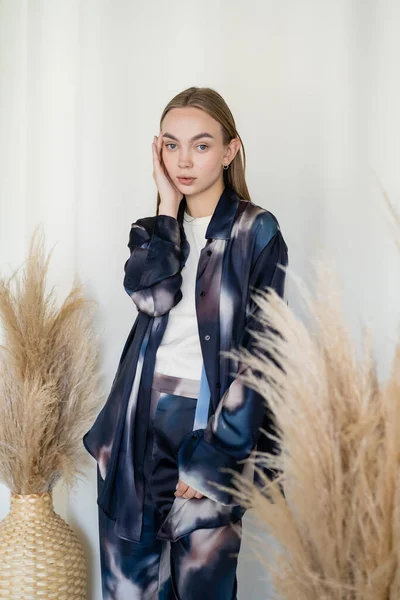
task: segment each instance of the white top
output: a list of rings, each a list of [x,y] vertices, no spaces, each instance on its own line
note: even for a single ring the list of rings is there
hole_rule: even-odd
[[[205,234],[212,215],[193,218],[184,210],[183,226],[190,248],[187,260],[181,272],[182,278],[181,290],[183,295],[182,300],[170,310],[166,328],[156,354],[155,371],[174,376],[200,380],[203,361],[199,337],[195,301],[195,286],[199,256],[206,243]]]

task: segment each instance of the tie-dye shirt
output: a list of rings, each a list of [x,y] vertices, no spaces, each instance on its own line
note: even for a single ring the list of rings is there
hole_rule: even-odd
[[[225,352],[242,347],[251,351],[255,340],[251,332],[261,328],[257,315],[260,309],[252,297],[255,289],[273,288],[280,296],[284,297],[285,269],[288,263],[288,249],[276,218],[270,211],[242,198],[230,187],[226,186],[216,206],[205,235],[206,242],[199,259],[195,290],[197,319],[203,359],[210,390],[209,417],[207,427],[188,433],[181,443],[178,458],[179,478],[209,498],[212,506],[200,519],[182,518],[183,512],[176,514],[161,533],[168,539],[176,539],[198,527],[217,527],[239,518],[246,511],[231,493],[217,489],[212,482],[231,487],[231,470],[242,473],[250,467],[243,462],[253,450],[278,452],[276,444],[259,430],[271,431],[272,423],[265,399],[256,391],[246,386],[239,375],[248,368],[235,358],[226,356]],[[143,462],[146,434],[143,424],[148,422],[148,391],[151,387],[157,349],[166,327],[170,309],[181,300],[181,272],[190,251],[182,223],[186,200],[183,196],[177,216],[159,215],[138,219],[131,227],[128,246],[131,254],[125,265],[124,287],[139,311],[126,341],[108,399],[91,428],[83,438],[85,447],[97,461],[101,484],[97,501],[101,509],[116,522],[115,531],[122,537],[139,541],[142,527],[143,491]],[[261,481],[256,471],[250,475],[257,484]],[[268,477],[276,475],[260,465]]]

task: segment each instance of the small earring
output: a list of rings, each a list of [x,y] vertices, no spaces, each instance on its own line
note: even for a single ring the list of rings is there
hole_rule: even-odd
[[[229,164],[227,165],[223,165],[223,169],[226,170],[229,168]]]

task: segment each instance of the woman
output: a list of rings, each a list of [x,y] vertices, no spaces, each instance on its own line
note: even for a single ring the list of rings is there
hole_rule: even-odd
[[[235,600],[237,596],[236,568],[241,538],[241,519],[245,510],[234,496],[218,486],[231,487],[232,470],[254,479],[250,461],[242,462],[254,450],[276,450],[267,436],[260,436],[260,429],[272,429],[264,397],[244,385],[239,376],[245,369],[228,351],[242,347],[252,350],[252,332],[260,327],[252,291],[272,287],[283,297],[287,248],[274,214],[250,201],[240,149],[244,150],[231,113],[223,98],[211,88],[192,87],[174,97],[162,113],[159,136],[153,140],[153,175],[158,191],[156,215],[139,219],[131,226],[128,246],[131,254],[125,265],[124,287],[139,311],[124,348],[108,400],[84,440],[85,447],[98,462],[98,501],[103,600],[166,599],[192,600],[205,597],[209,600]]]

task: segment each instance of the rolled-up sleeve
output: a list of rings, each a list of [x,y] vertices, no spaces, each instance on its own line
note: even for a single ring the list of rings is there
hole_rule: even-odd
[[[165,313],[178,303],[182,297],[181,287],[182,279],[180,272],[184,265],[189,251],[188,245],[177,219],[168,215],[158,215],[137,220],[131,227],[128,244],[131,254],[125,265],[124,288],[139,310],[153,316],[158,316]]]

